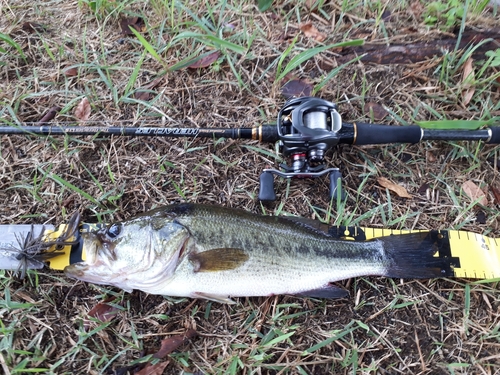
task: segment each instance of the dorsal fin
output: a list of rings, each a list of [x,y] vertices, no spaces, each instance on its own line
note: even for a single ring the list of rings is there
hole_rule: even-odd
[[[318,234],[330,236],[328,232],[331,227],[327,224],[325,224],[317,220],[307,218],[290,216],[280,216],[280,218],[285,219],[294,223],[298,225],[303,228],[308,229]]]

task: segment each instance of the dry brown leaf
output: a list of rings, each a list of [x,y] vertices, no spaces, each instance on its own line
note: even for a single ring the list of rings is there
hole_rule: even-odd
[[[130,28],[132,28],[139,32],[145,32],[146,30],[146,26],[144,20],[140,17],[131,17],[127,18],[122,18],[120,21],[120,25],[121,31],[124,36],[132,36],[134,35]]]
[[[73,77],[78,75],[78,68],[76,67],[70,67],[68,68],[63,70],[64,75],[68,77]]]
[[[412,197],[404,187],[396,184],[384,177],[380,177],[376,179],[380,185],[392,191],[398,195],[399,197],[412,199]]]
[[[463,83],[471,73],[474,74],[474,70],[472,64],[473,64],[473,60],[472,57],[469,57],[464,64],[463,70],[462,81]]]
[[[492,191],[495,201],[496,204],[499,205],[500,205],[500,189],[495,186],[491,185],[490,186],[490,190]]]
[[[289,81],[283,86],[281,90],[284,97],[288,99],[294,97],[300,97],[311,96],[313,88],[311,84],[308,83],[303,80],[298,79],[294,79]]]
[[[413,13],[414,15],[417,19],[420,18],[421,15],[424,9],[424,7],[420,0],[413,0],[410,5],[410,9]]]
[[[318,66],[323,70],[327,72],[328,72],[337,67],[338,65],[337,61],[334,59],[327,58],[324,56],[319,56],[317,62],[318,60]]]
[[[43,117],[39,120],[38,124],[42,124],[50,121],[55,118],[55,117],[57,114],[61,109],[60,107],[56,106],[52,107],[51,107],[47,113],[45,113]]]
[[[134,98],[138,100],[145,101],[149,101],[151,98],[152,93],[147,91],[141,90],[139,90],[134,93]]]
[[[432,163],[436,162],[437,158],[436,157],[432,151],[427,151],[426,153],[426,157],[428,162]]]
[[[195,61],[194,62],[187,66],[187,68],[193,69],[204,68],[209,66],[213,64],[218,59],[220,55],[220,51],[215,51]]]
[[[182,335],[178,335],[162,340],[160,350],[152,356],[160,359],[171,353],[179,347],[188,341],[192,338],[196,337],[199,334],[193,329],[189,329]]]
[[[115,318],[120,310],[119,308],[107,303],[113,300],[113,298],[109,298],[101,302],[96,305],[88,312],[88,316],[99,320],[102,322],[106,322],[110,321]],[[84,328],[87,329],[90,327],[90,320],[85,319],[84,324]]]
[[[462,92],[462,101],[464,105],[470,104],[469,103],[473,96],[475,92],[475,88],[473,86],[471,87]]]
[[[115,306],[109,304],[105,302],[100,302],[102,303],[99,303],[90,310],[88,314],[90,317],[94,317],[102,322],[107,322],[115,318],[120,309]]]
[[[388,114],[388,113],[383,107],[383,106],[377,103],[373,102],[369,102],[364,105],[364,109],[365,115],[371,118],[373,116],[374,121],[380,121],[384,119]]]
[[[429,189],[430,185],[426,182],[422,184],[417,191],[418,194],[425,195],[426,191]]]
[[[168,365],[170,361],[165,361],[167,362],[160,362],[156,364],[153,365],[149,364],[141,370],[134,373],[136,375],[161,375],[163,374],[165,369]]]
[[[462,82],[465,88],[462,92],[462,101],[464,105],[468,105],[472,98],[475,92],[475,88],[473,84],[475,77],[473,65],[473,61],[472,57],[469,57],[464,64],[462,78]]]
[[[155,88],[157,86],[163,81],[165,77],[164,76],[160,76],[155,79],[147,84],[138,89],[134,94],[134,98],[139,100],[146,101],[150,100],[152,95],[153,94],[149,91],[145,91],[147,90],[151,90]]]
[[[305,5],[308,8],[306,9],[313,10],[317,7],[316,4],[316,0],[306,0]]]
[[[142,87],[145,89],[153,89],[157,87],[165,78],[165,76],[161,76],[156,78],[155,79],[144,86]]]
[[[385,21],[386,22],[390,22],[391,20],[392,13],[388,10],[384,10],[382,14],[381,19]]]
[[[22,28],[23,31],[29,32],[31,33],[36,32],[40,33],[45,32],[49,29],[44,25],[39,23],[28,21],[23,23]]]
[[[463,183],[462,188],[464,192],[472,201],[477,202],[482,205],[485,206],[488,204],[488,200],[485,194],[479,186],[472,181],[468,180]]]
[[[89,101],[85,96],[80,102],[75,109],[74,114],[74,115],[80,122],[86,121],[89,119],[91,112],[91,107]]]
[[[311,23],[313,22],[308,22],[306,23],[300,24],[299,29],[303,32],[306,37],[312,38],[319,42],[321,42],[325,40],[326,39],[326,35],[318,31],[318,29]]]

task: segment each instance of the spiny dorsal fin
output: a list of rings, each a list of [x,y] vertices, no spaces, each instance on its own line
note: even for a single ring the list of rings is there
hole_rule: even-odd
[[[197,253],[190,253],[189,258],[190,262],[193,264],[195,272],[208,272],[230,270],[237,268],[246,262],[249,258],[248,254],[244,250],[236,248],[219,248]]]

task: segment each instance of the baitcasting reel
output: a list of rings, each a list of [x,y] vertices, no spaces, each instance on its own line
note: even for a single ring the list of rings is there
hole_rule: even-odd
[[[326,151],[339,143],[340,137],[338,133],[342,126],[341,116],[337,111],[337,105],[322,99],[310,97],[302,97],[289,100],[279,112],[277,120],[277,128],[280,152],[291,161],[291,166],[284,164],[279,164],[282,170],[272,169],[264,169],[260,177],[259,201],[273,201],[277,199],[274,189],[274,175],[286,178],[314,178],[329,174],[330,181],[329,198],[337,197],[337,188],[341,188],[339,183],[342,176],[338,168],[326,168],[324,157]],[[345,194],[341,190],[341,200],[345,199]]]

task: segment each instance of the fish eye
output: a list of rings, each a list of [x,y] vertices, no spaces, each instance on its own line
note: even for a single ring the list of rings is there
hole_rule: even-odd
[[[114,239],[121,233],[122,229],[122,224],[120,223],[115,223],[108,227],[106,233],[109,238]]]

